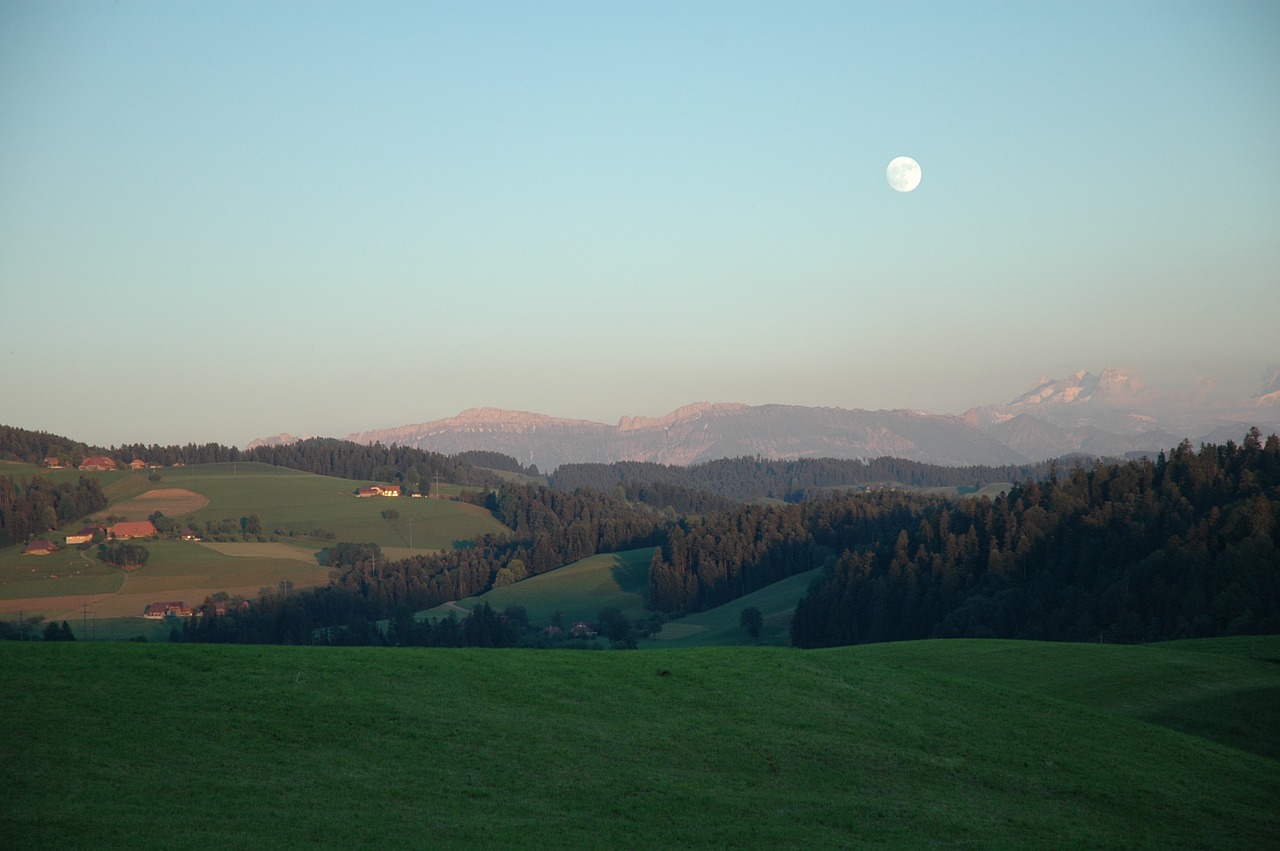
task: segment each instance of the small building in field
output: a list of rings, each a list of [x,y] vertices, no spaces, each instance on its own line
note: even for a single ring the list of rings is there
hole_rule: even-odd
[[[192,613],[185,603],[180,601],[154,602],[145,607],[143,618],[158,620],[168,617],[190,617]]]
[[[584,621],[577,621],[570,627],[570,635],[576,638],[596,638],[597,632],[591,625]]]
[[[101,456],[86,457],[78,469],[82,471],[113,471],[117,469],[117,465],[113,459]]]
[[[100,532],[105,533],[106,527],[99,525],[83,527],[78,533],[66,536],[65,543],[69,545],[76,545],[91,542],[95,536]]]
[[[399,497],[402,491],[398,485],[373,485],[360,488],[357,492],[357,497],[373,497],[377,496],[394,497]]]
[[[115,540],[121,540],[135,538],[149,538],[158,535],[158,531],[152,522],[148,521],[124,521],[116,523],[107,530],[108,536]]]
[[[49,555],[57,552],[57,545],[50,541],[43,539],[37,539],[30,542],[23,550],[23,555]]]
[[[44,459],[44,465],[49,468],[56,469],[60,469],[62,466],[62,460],[56,457],[48,457]]]
[[[130,464],[130,469],[135,471],[144,469],[148,466],[146,462],[141,459],[134,459]]]

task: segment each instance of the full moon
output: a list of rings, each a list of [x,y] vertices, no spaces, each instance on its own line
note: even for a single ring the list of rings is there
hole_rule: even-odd
[[[904,156],[899,156],[892,160],[888,165],[886,172],[887,181],[891,188],[900,192],[910,192],[918,186],[921,180],[921,170],[919,165],[914,159]]]

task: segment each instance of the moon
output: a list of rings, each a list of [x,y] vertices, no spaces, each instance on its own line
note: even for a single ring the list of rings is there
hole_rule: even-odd
[[[921,183],[921,169],[918,163],[910,157],[900,156],[893,159],[888,165],[886,172],[886,179],[891,188],[899,192],[911,192]]]

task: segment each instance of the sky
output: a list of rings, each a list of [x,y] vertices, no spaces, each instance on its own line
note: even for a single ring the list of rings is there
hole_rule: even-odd
[[[492,2],[58,2],[5,0],[0,22],[0,422],[96,444],[216,442],[235,445],[280,432],[331,436],[440,419],[481,405],[612,423],[701,401],[961,412],[975,405],[1007,403],[1041,378],[1122,366],[1152,385],[1250,395],[1280,354],[1280,5],[1272,2]],[[923,180],[910,194],[889,188],[884,169],[900,154],[919,161]]]

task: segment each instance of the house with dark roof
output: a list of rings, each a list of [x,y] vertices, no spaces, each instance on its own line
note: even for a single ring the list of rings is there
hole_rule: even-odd
[[[50,541],[43,539],[35,539],[26,546],[23,551],[23,555],[50,555],[57,551],[57,545]]]

